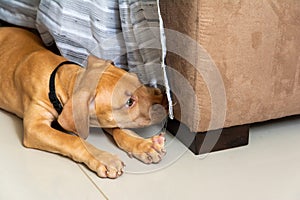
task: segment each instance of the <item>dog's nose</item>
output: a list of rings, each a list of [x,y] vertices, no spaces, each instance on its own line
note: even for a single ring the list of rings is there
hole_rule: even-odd
[[[161,85],[156,86],[158,87],[153,87],[149,86],[151,87],[148,86],[148,90],[149,88],[152,92],[151,91],[152,97],[152,103],[153,105],[158,104],[159,104],[165,108],[166,111],[168,108],[168,101],[167,99],[165,86]]]
[[[166,93],[166,89],[164,85],[157,85],[157,89],[160,90],[160,94],[165,94]]]
[[[163,85],[156,85],[155,87],[149,84],[146,85],[146,86],[154,91],[154,95],[159,95],[167,93],[166,92],[165,86]]]
[[[160,90],[160,94],[162,95],[161,105],[164,107],[166,111],[169,109],[168,102],[169,104],[166,92],[166,89],[164,85],[158,85],[157,88],[158,89]]]

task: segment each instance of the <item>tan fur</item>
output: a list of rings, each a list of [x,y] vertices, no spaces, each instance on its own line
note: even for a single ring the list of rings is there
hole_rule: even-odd
[[[113,137],[120,148],[142,161],[146,163],[157,163],[165,153],[163,134],[147,139],[141,138],[132,131],[126,129],[146,126],[158,122],[166,115],[158,105],[163,103],[163,94],[157,89],[146,87],[140,83],[136,75],[127,72],[114,66],[110,62],[90,56],[88,60],[88,66],[86,70],[74,64],[63,66],[58,70],[55,80],[56,93],[59,99],[64,106],[62,113],[58,115],[48,98],[50,74],[58,64],[66,59],[56,55],[44,48],[40,39],[33,34],[25,30],[17,28],[0,28],[0,107],[23,118],[24,130],[24,138],[23,142],[26,147],[34,148],[64,155],[78,162],[82,162],[101,177],[116,178],[122,174],[124,165],[115,155],[99,150],[84,140],[88,135],[88,126],[99,126],[105,128]],[[70,135],[52,128],[51,124],[54,120],[58,121],[63,128],[78,135]],[[134,106],[129,107],[125,104],[131,96],[135,101]]]

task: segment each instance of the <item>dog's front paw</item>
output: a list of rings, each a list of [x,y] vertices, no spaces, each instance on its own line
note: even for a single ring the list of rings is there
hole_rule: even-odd
[[[93,165],[95,166],[95,170],[100,177],[105,178],[116,178],[122,175],[123,173],[124,163],[115,155],[105,152],[106,153],[101,153],[101,155],[96,156],[94,161],[91,162],[95,162]]]
[[[88,160],[85,163],[90,169],[96,172],[99,177],[106,178],[116,178],[122,175],[125,165],[117,156],[104,151],[99,150],[92,146],[93,145],[86,145],[89,155],[90,156],[87,156]]]
[[[138,159],[147,164],[160,162],[162,158],[166,153],[165,146],[165,139],[164,134],[160,134],[152,137],[153,138],[145,139],[141,139],[139,140],[137,145],[135,146],[137,147],[132,150],[132,152],[128,152],[128,153],[130,157],[134,157]]]

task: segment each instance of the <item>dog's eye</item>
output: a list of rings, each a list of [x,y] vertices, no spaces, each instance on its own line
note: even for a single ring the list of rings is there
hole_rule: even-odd
[[[130,108],[131,107],[134,105],[135,101],[135,99],[131,97],[127,100],[126,105],[126,107]]]

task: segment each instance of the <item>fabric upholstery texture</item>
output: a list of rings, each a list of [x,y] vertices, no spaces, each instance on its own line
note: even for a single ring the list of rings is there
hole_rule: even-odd
[[[276,0],[188,0],[161,0],[161,11],[163,15],[165,28],[175,30],[186,35],[191,38],[205,49],[217,67],[222,77],[226,96],[226,110],[219,110],[226,113],[223,126],[211,128],[214,129],[258,122],[293,115],[300,114],[300,0],[288,0],[284,1]],[[194,113],[183,118],[179,116],[182,112],[178,106],[175,109],[175,116],[190,127],[191,131],[202,132],[210,129],[209,124],[217,115],[212,116],[212,103],[218,99],[211,99],[213,90],[208,90],[208,83],[204,81],[203,74],[199,73],[190,62],[173,53],[169,53],[167,57],[167,64],[185,76],[195,90],[197,99],[194,103],[191,98],[186,97],[186,102],[192,106],[199,105],[200,119]],[[198,50],[182,44],[181,48],[192,54]],[[196,58],[197,66],[206,67],[206,61]],[[221,87],[215,84],[214,88]]]

